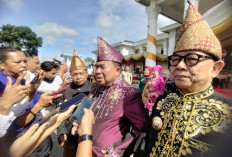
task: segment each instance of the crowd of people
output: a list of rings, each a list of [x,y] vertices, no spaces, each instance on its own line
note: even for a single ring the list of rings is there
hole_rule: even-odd
[[[45,61],[39,65],[39,57],[32,52],[24,52],[17,48],[10,46],[0,46],[0,157],[23,157],[28,156],[34,151],[37,156],[49,157],[52,146],[50,135],[57,129],[57,138],[60,146],[64,148],[63,157],[130,157],[133,153],[133,157],[171,156],[207,156],[211,157],[222,156],[230,156],[232,152],[230,146],[232,138],[231,116],[231,98],[222,95],[213,90],[212,82],[222,69],[224,65],[222,58],[222,49],[220,43],[208,25],[193,5],[189,2],[189,7],[173,55],[168,57],[170,75],[166,80],[161,76],[162,68],[159,64],[153,67],[145,66],[144,74],[141,78],[138,89],[131,85],[133,77],[127,65],[122,73],[121,66],[123,58],[122,54],[113,48],[102,38],[98,37],[98,52],[96,66],[88,68],[76,52],[74,51],[70,68],[66,65],[61,65],[56,61]],[[93,100],[90,109],[84,108],[84,115],[79,123],[70,117],[77,108],[76,104],[71,105],[67,110],[60,110],[62,104],[82,93]],[[70,78],[65,77],[66,72],[70,72]],[[41,123],[41,119],[45,119],[49,116],[47,120]]]

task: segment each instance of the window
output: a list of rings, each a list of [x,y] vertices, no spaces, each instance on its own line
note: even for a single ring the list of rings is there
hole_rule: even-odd
[[[135,49],[135,54],[139,54],[139,50],[137,49]]]
[[[145,54],[146,50],[146,47],[143,47],[143,51]]]

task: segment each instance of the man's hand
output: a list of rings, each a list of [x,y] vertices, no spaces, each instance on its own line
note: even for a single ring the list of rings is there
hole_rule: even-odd
[[[10,149],[10,154],[11,152],[12,157],[21,157],[28,156],[30,152],[31,152],[49,136],[61,123],[69,117],[70,117],[73,112],[75,108],[75,105],[72,105],[68,110],[62,113],[59,113],[52,117],[51,118],[49,121],[50,122],[45,122],[42,126],[38,127],[38,124],[33,125],[25,134],[14,142]],[[36,129],[39,127],[40,128],[36,131]],[[23,142],[23,146],[22,144]]]
[[[29,80],[31,79],[27,79],[26,83],[24,84],[29,85],[30,83],[31,86],[28,97],[27,96],[28,101],[32,100],[33,96],[34,98],[35,93],[40,85],[44,77],[43,73],[41,70],[39,73],[39,76],[35,83],[32,84],[31,85]],[[27,74],[27,78],[29,75],[30,74]]]
[[[64,73],[66,73],[68,70],[68,66],[65,64],[62,65],[62,67],[61,65],[59,70],[63,72]]]
[[[64,112],[60,113],[58,113],[49,120],[49,124],[48,124],[47,128],[52,127],[56,128],[54,130],[65,120],[71,116],[75,108],[76,108],[75,105],[71,105],[73,106],[70,106],[68,110]]]
[[[48,122],[46,122],[40,126],[40,128],[38,124],[34,124],[24,135],[19,138],[11,145],[10,150],[9,152],[12,157],[21,157],[28,156],[29,153],[37,143],[37,142],[40,138],[44,132],[46,128],[46,126]]]
[[[90,110],[85,108],[83,109],[84,111],[84,116],[82,118],[80,128],[80,135],[87,134],[92,134],[92,126],[94,123],[94,115],[92,111],[93,110]]]
[[[69,78],[65,77],[63,79],[63,85],[68,84],[72,82]]]
[[[92,126],[94,122],[94,115],[92,111],[88,109],[84,108],[83,111],[84,109],[84,116],[82,118],[81,123],[79,126],[78,123],[74,122],[73,121],[73,126],[71,132],[72,135],[75,135],[78,131],[79,136],[86,134],[92,134]]]
[[[46,92],[42,94],[37,104],[39,104],[39,105],[41,109],[48,106],[52,104],[54,98],[55,99],[59,97],[63,95],[62,94],[58,94],[54,96],[53,95],[54,92],[53,91],[51,92]]]
[[[59,125],[65,120],[71,116],[73,112],[76,107],[77,106],[74,105],[70,106],[68,110],[64,112],[56,114],[56,115],[51,118],[49,123],[48,126],[51,125],[55,124],[59,124]]]
[[[62,134],[58,136],[58,142],[61,147],[64,147],[64,143],[67,139],[67,134]]]
[[[63,75],[68,71],[68,66],[66,64],[62,64],[64,65],[60,66],[58,73],[58,75],[59,75],[61,79],[63,79]]]
[[[26,73],[27,72],[23,72],[16,80],[16,81],[12,86],[12,81],[10,77],[7,77],[7,83],[4,92],[0,101],[0,109],[1,107],[0,113],[4,115],[6,115],[11,107],[13,105],[19,102],[25,98],[27,96],[30,89],[30,85],[24,85],[26,86],[21,85],[21,82],[24,77]]]

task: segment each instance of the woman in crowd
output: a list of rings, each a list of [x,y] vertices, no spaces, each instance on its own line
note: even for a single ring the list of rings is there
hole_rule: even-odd
[[[142,94],[143,101],[145,105],[145,109],[146,107],[149,111],[149,115],[151,114],[153,106],[158,96],[165,92],[165,82],[163,77],[161,76],[160,75],[162,71],[162,67],[159,65],[152,67],[152,75],[150,79],[148,81],[144,88],[143,95]]]
[[[140,93],[143,93],[144,87],[147,82],[151,77],[151,75],[152,67],[148,66],[146,68],[145,66],[144,73],[144,74],[141,78],[139,85],[139,89]]]

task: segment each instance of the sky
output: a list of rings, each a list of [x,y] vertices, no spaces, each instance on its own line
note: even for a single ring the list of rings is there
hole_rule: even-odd
[[[97,36],[99,36],[106,40],[110,44],[112,44],[127,40],[135,42],[146,38],[148,21],[144,6],[140,5],[134,0],[0,0],[0,27],[4,24],[10,24],[18,26],[29,26],[37,35],[43,37],[43,45],[39,49],[39,57],[41,61],[50,60],[54,58],[64,61],[60,54],[63,53],[73,53],[74,48],[83,58],[89,57],[96,58],[92,51],[97,49]],[[158,29],[159,28],[175,22],[159,14],[158,21]],[[159,29],[157,34],[161,33]]]

